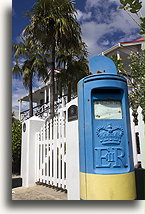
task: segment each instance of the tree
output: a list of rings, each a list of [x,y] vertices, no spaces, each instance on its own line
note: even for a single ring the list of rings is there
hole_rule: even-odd
[[[61,50],[66,50],[73,47],[74,49],[82,42],[81,35],[81,30],[80,26],[77,22],[76,17],[76,10],[71,0],[38,0],[32,8],[27,14],[31,19],[30,25],[26,27],[24,31],[24,35],[31,35],[36,43],[42,47],[46,52],[51,54],[51,62],[50,85],[50,91],[51,95],[50,100],[50,113],[52,118],[54,115],[54,101],[55,91],[54,76],[54,72],[56,65],[56,51]]]
[[[29,89],[29,117],[33,116],[33,98],[32,93],[33,83],[33,79],[36,74],[38,78],[45,78],[47,75],[47,71],[45,65],[46,65],[46,61],[44,57],[41,56],[40,52],[32,42],[31,38],[27,37],[26,38],[22,37],[22,42],[21,42],[18,44],[14,44],[13,47],[14,52],[14,56],[16,60],[16,64],[14,66],[12,70],[14,75],[18,78],[21,76],[22,76],[24,86]],[[23,57],[24,62],[22,64],[21,62],[21,58]]]
[[[16,113],[12,112],[12,124],[15,120],[16,122],[15,114]]]
[[[124,9],[128,14],[140,28],[140,32],[141,34],[145,34],[145,16],[144,18],[140,11],[143,6],[142,3],[142,1],[138,0],[120,0],[121,6],[120,5],[119,9]],[[136,16],[136,18],[133,17],[132,14],[135,14]]]
[[[144,108],[144,70],[144,61],[143,52],[139,53],[134,53],[132,52],[128,58],[130,61],[129,68],[130,68],[127,72],[124,68],[123,60],[121,59],[117,60],[117,58],[114,54],[114,56],[112,56],[112,59],[115,63],[118,69],[120,75],[122,75],[126,77],[130,86],[132,90],[130,94],[129,95],[130,105],[135,112],[137,111],[138,106],[141,106],[143,110]]]
[[[22,123],[18,120],[14,120],[12,123],[12,172],[15,173],[20,173],[20,168],[21,152],[21,144],[22,128]]]
[[[70,49],[66,52],[64,51],[61,53],[59,53],[57,59],[61,68],[63,65],[63,68],[60,73],[59,73],[56,75],[58,87],[60,88],[64,88],[68,92],[67,96],[68,98],[68,102],[71,101],[71,97],[72,93],[74,96],[77,92],[77,84],[80,79],[88,75],[89,75],[89,71],[88,62],[86,58],[87,54],[85,44],[81,43],[75,50]]]

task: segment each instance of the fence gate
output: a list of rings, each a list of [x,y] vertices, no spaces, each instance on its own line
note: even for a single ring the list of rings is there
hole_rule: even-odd
[[[46,122],[44,126],[42,127],[40,132],[36,133],[36,145],[37,143],[36,150],[36,182],[39,182],[54,186],[65,189],[67,188],[66,183],[66,115],[65,111],[60,111],[58,115]]]
[[[71,102],[64,108],[60,109],[59,113],[52,119],[48,120],[45,124],[41,129],[39,133],[38,131],[35,136],[36,137],[35,141],[36,143],[35,147],[36,151],[35,159],[36,167],[35,182],[38,182],[50,185],[64,189],[67,189],[68,193],[68,198],[71,198],[71,200],[76,200],[76,198],[79,198],[79,152],[78,127],[78,121],[76,117],[74,121],[70,121],[68,116],[69,114],[69,107],[73,105],[77,105],[77,99],[73,99],[75,100]],[[137,126],[134,122],[134,118],[132,115],[132,111],[130,108],[131,123],[132,141],[133,147],[134,163],[135,167],[140,166],[144,168],[144,152],[143,148],[144,134],[144,123],[143,119],[142,110],[140,106],[137,111],[138,113],[138,122]],[[67,154],[67,160],[65,159]]]

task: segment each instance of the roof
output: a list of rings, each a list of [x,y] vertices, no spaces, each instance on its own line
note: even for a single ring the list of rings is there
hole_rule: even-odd
[[[44,82],[40,87],[34,90],[33,90],[32,94],[33,92],[33,102],[38,102],[40,99],[40,94],[44,93],[44,90],[46,86],[46,81],[45,83],[46,78],[44,81]],[[18,101],[22,100],[23,101],[29,101],[29,93],[24,96],[18,99]],[[60,73],[61,69],[57,68],[54,69],[55,73]],[[48,70],[48,76],[50,74],[51,70]],[[44,98],[44,95],[43,96]]]
[[[143,40],[144,42],[144,37],[142,37],[138,39],[137,40],[125,42],[121,42],[104,51],[100,54],[98,55],[105,55],[119,48],[125,46],[123,47],[127,46],[136,45],[142,44]]]
[[[44,83],[43,85],[35,90],[33,90],[32,94],[33,92],[33,102],[38,102],[40,98],[40,94],[43,93],[43,92],[46,87],[46,86]],[[24,96],[18,99],[18,101],[22,100],[23,101],[29,101],[29,93]]]
[[[144,41],[144,37],[142,37],[138,39],[133,41],[123,42],[119,42],[122,44],[132,43],[136,43]]]
[[[144,37],[142,37],[137,40],[135,41],[144,41]]]

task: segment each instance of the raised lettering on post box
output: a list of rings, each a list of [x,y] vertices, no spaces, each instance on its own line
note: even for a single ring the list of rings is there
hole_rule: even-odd
[[[128,166],[125,161],[124,156],[125,158],[125,153],[124,149],[120,146],[122,137],[123,135],[123,129],[119,127],[113,127],[112,124],[108,124],[106,127],[102,127],[98,128],[97,129],[96,133],[99,139],[100,145],[100,147],[95,147],[96,154],[97,158],[96,168],[119,168],[126,167]]]

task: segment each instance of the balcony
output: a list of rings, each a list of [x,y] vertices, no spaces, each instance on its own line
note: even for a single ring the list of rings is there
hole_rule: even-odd
[[[38,116],[40,118],[45,120],[48,116],[49,118],[50,112],[50,103],[43,103],[45,104],[35,106],[33,109],[33,115]],[[55,113],[57,113],[58,109],[59,109],[66,106],[67,100],[67,95],[65,95],[63,96],[56,101],[55,101],[54,105],[55,109]],[[26,110],[21,112],[20,113],[20,119],[23,123],[23,121],[28,119],[30,118],[29,113],[29,109]]]

